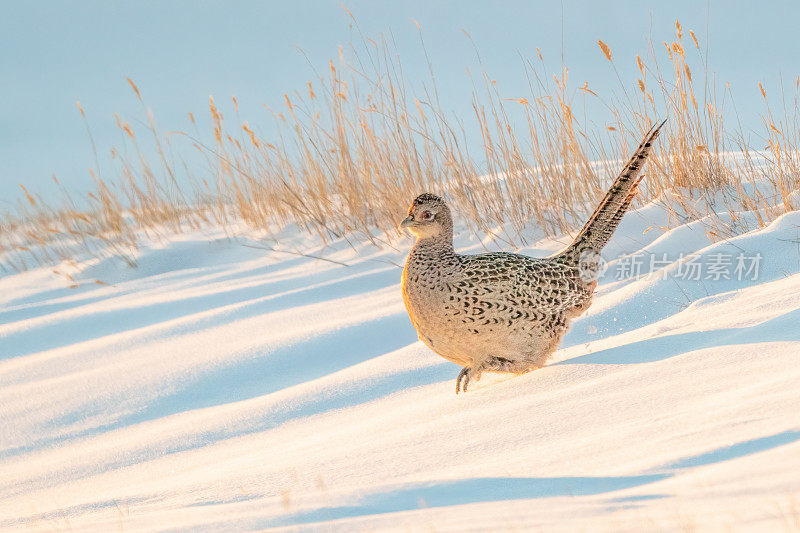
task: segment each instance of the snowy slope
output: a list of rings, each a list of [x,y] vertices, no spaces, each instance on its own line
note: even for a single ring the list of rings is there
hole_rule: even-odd
[[[400,265],[411,241],[400,242],[397,250],[336,242],[324,248],[289,228],[279,235],[280,248],[325,257],[321,259],[249,247],[255,242],[206,232],[150,243],[140,251],[137,270],[112,259],[0,277],[0,529],[146,530],[203,529],[377,530],[526,529],[538,525],[550,530],[735,529],[800,529],[800,213],[789,213],[765,229],[714,244],[697,221],[665,232],[666,215],[651,204],[629,215],[603,255],[612,260],[591,309],[577,321],[547,368],[518,377],[488,374],[465,395],[454,395],[457,369],[418,343],[405,313],[399,289]],[[758,274],[729,279],[685,279],[689,252],[707,268],[721,257],[761,254]],[[650,257],[668,257],[651,276],[635,276],[627,267],[643,257],[642,274],[651,270]],[[481,242],[462,229],[457,239],[461,250],[483,251]],[[523,252],[543,256],[564,243],[544,240]]]

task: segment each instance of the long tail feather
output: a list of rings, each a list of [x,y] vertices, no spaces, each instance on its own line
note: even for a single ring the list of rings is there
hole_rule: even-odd
[[[649,131],[620,174],[616,179],[594,212],[573,242],[561,255],[572,259],[577,260],[582,252],[591,251],[599,253],[608,242],[628,209],[637,192],[637,188],[643,177],[640,173],[642,167],[651,150],[653,143],[666,121]]]

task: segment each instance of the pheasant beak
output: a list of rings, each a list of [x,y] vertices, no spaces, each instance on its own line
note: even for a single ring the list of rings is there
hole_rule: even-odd
[[[414,219],[412,215],[408,215],[400,224],[401,229],[402,228],[407,228],[413,225],[414,223]]]

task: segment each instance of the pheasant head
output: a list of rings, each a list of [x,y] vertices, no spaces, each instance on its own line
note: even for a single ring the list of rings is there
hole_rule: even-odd
[[[423,193],[414,200],[408,210],[408,216],[399,224],[403,228],[407,228],[420,240],[428,239],[452,241],[453,225],[450,211],[443,199],[430,193]]]

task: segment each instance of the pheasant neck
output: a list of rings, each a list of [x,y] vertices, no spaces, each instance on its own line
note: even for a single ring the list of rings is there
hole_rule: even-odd
[[[417,240],[412,250],[412,254],[429,259],[433,259],[440,260],[455,256],[455,253],[452,238],[452,234],[448,235],[440,235]]]

